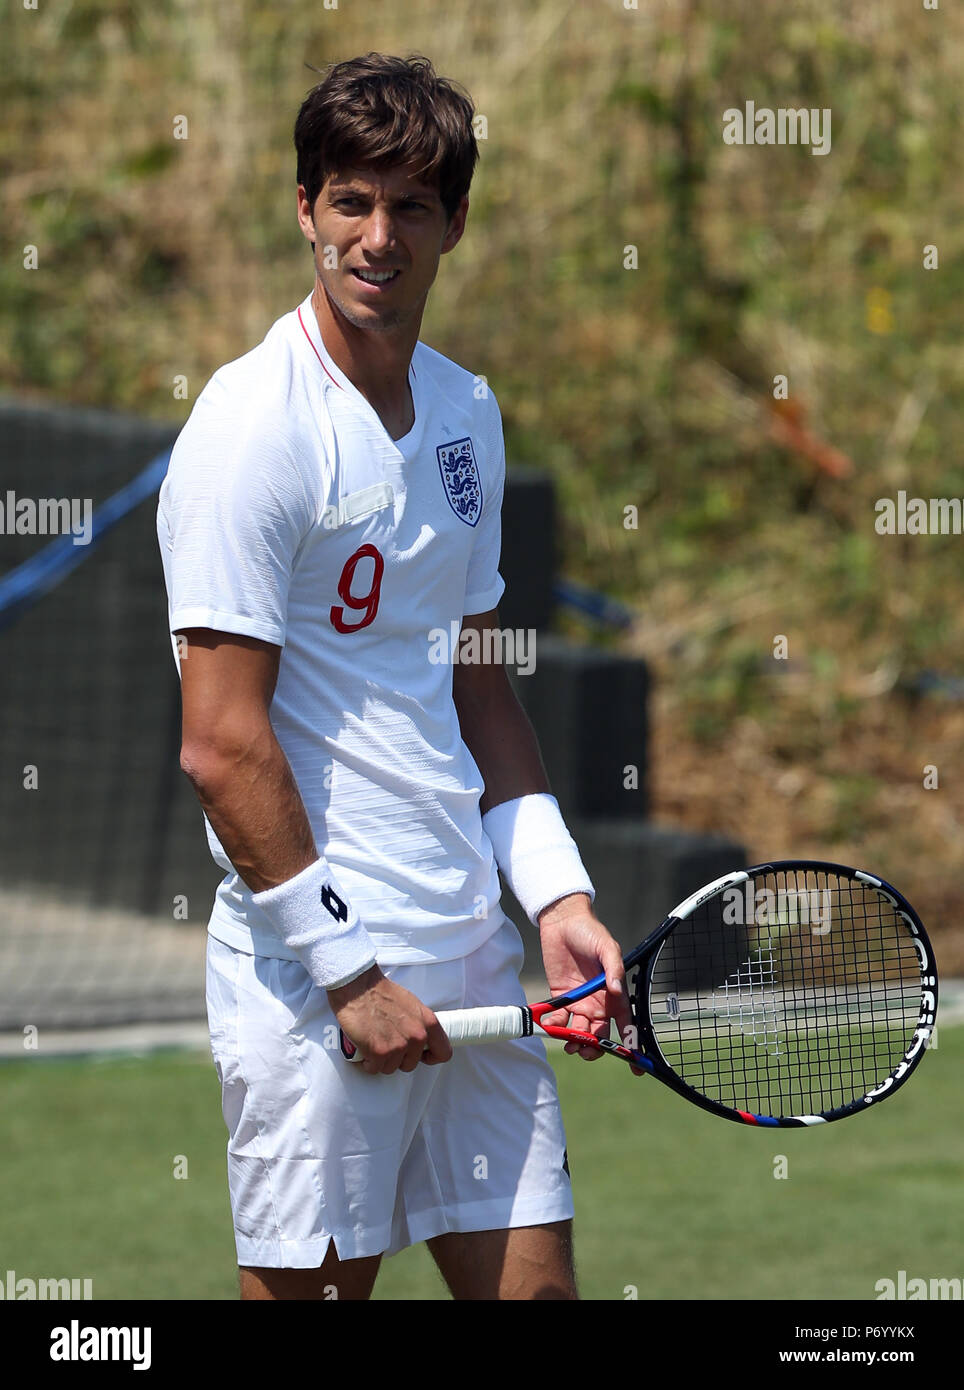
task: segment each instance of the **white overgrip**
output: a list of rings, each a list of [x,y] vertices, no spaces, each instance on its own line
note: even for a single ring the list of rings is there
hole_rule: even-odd
[[[521,1038],[528,1035],[532,1030],[528,1017],[528,1011],[519,1006],[494,1006],[490,1007],[436,1012],[436,1016],[453,1046],[474,1043]]]
[[[453,1046],[502,1040],[511,1040],[530,1035],[534,1029],[528,1008],[518,1006],[496,1006],[488,1007],[436,1012],[436,1016]],[[349,1062],[361,1062],[362,1054],[346,1038],[342,1031],[342,1054]]]

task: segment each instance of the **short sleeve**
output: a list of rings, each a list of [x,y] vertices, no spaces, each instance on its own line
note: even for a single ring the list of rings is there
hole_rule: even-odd
[[[299,548],[318,515],[309,480],[267,426],[238,420],[233,426],[224,409],[199,403],[175,444],[168,473],[162,485],[158,513],[158,529],[168,593],[170,631],[202,627],[251,637],[284,646],[289,586]]]
[[[488,612],[496,607],[505,590],[505,583],[499,571],[501,544],[501,517],[505,478],[505,452],[501,413],[494,395],[490,393],[487,400],[487,415],[483,433],[484,461],[482,465],[483,507],[481,516],[474,530],[472,550],[467,573],[463,617]]]

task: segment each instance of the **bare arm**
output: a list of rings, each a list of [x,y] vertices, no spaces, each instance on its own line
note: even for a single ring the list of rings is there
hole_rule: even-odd
[[[195,628],[181,635],[188,641],[181,661],[183,726],[180,763],[225,851],[246,885],[256,893],[291,879],[319,858],[310,824],[289,764],[270,723],[269,710],[277,679],[281,649],[261,640]]]
[[[511,687],[502,664],[458,664],[453,669],[453,695],[463,738],[483,776],[485,789],[479,805],[483,814],[491,808],[523,796],[551,792],[535,734]],[[621,1036],[625,1037],[632,1021],[622,988],[624,973],[620,948],[593,912],[589,895],[577,892],[558,899],[539,912],[538,921],[546,976],[552,995],[562,994],[605,968],[610,989],[581,1002],[579,1014],[573,1014],[572,1025],[600,1036],[608,1035],[610,1017],[615,1019]],[[462,628],[475,627],[481,630],[498,627],[497,610],[464,618]],[[588,1061],[598,1059],[603,1053],[567,1043],[567,1051],[579,1050]],[[481,641],[479,650],[498,650],[500,646]]]
[[[462,736],[483,774],[485,789],[479,806],[483,814],[491,808],[524,795],[551,792],[535,734],[510,684],[502,664],[456,664],[453,669],[453,694]],[[465,617],[462,629],[498,627],[497,609],[488,613]]]
[[[244,882],[256,893],[289,881],[319,858],[309,819],[289,764],[271,725],[269,711],[277,680],[281,648],[260,640],[203,629],[192,629],[180,635],[188,640],[181,660],[183,725],[180,761],[219,840]],[[451,1048],[434,1014],[409,992],[385,978],[377,964],[353,981],[327,993],[340,1025],[363,1053],[362,1067],[371,1072],[411,1071],[420,1061],[437,1062],[451,1058]]]

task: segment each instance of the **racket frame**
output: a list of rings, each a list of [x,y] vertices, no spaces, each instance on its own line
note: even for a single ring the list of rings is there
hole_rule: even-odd
[[[729,873],[703,886],[681,902],[650,935],[623,958],[625,972],[637,967],[646,973],[637,997],[645,1000],[645,1010],[636,1020],[638,1048],[563,1026],[543,1023],[542,1018],[561,1009],[570,1009],[583,999],[606,988],[605,971],[564,994],[528,1005],[511,1006],[519,1015],[518,1030],[498,1035],[504,1037],[529,1037],[536,1026],[550,1037],[594,1048],[638,1067],[644,1074],[653,1075],[672,1090],[707,1112],[744,1125],[771,1128],[809,1127],[851,1116],[894,1094],[918,1066],[935,1028],[938,997],[937,967],[931,943],[916,911],[898,890],[878,876],[847,866],[820,860],[774,860]],[[652,1022],[650,1004],[654,972],[661,947],[680,923],[685,920],[700,906],[730,887],[764,875],[811,872],[852,879],[873,889],[892,906],[904,922],[917,955],[921,982],[921,1005],[914,1034],[897,1066],[870,1091],[846,1104],[815,1115],[772,1116],[735,1109],[704,1095],[679,1076],[662,1052]],[[341,1033],[343,1056],[353,1060],[357,1048]]]
[[[623,958],[626,972],[636,966],[645,970],[642,998],[646,1000],[645,1014],[636,1020],[641,1048],[631,1049],[606,1039],[595,1040],[588,1034],[575,1035],[564,1028],[540,1025],[550,1035],[595,1046],[636,1065],[705,1111],[738,1123],[764,1127],[808,1127],[841,1119],[864,1111],[877,1102],[894,1094],[919,1064],[935,1028],[938,998],[938,974],[933,949],[917,912],[902,894],[884,879],[848,866],[818,860],[774,860],[727,874],[697,890],[677,906],[651,935]],[[817,1115],[773,1116],[738,1110],[707,1097],[682,1079],[663,1055],[652,1024],[650,1006],[652,982],[660,947],[677,925],[703,904],[727,889],[759,876],[782,873],[825,873],[858,881],[877,891],[902,917],[917,955],[921,978],[921,1004],[916,1029],[906,1050],[892,1072],[865,1095]],[[604,971],[577,989],[559,998],[532,1007],[536,1023],[540,1015],[574,1003],[606,987]]]

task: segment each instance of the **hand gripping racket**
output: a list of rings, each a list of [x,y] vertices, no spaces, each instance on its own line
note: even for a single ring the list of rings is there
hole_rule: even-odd
[[[534,1004],[442,1011],[436,1015],[453,1046],[529,1036],[537,1025],[551,1037],[588,1044],[637,1066],[704,1110],[734,1121],[759,1126],[807,1127],[859,1113],[896,1092],[920,1062],[935,1025],[938,989],[937,970],[930,942],[914,909],[898,891],[879,877],[832,863],[790,859],[723,875],[683,900],[645,941],[624,956],[634,1035],[620,1043],[566,1027],[541,1023],[543,1017],[605,988],[604,972],[564,995]],[[355,1046],[342,1035],[342,1052],[352,1057]]]

